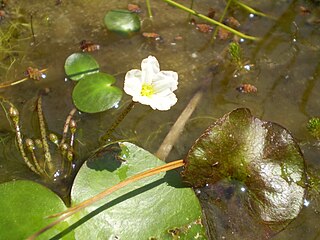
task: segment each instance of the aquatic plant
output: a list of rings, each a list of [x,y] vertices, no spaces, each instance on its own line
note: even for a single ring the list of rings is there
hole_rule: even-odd
[[[57,135],[53,133],[47,134],[46,125],[42,109],[42,97],[40,96],[37,102],[37,112],[40,134],[40,138],[33,139],[25,137],[21,131],[20,120],[20,115],[18,110],[11,102],[6,99],[1,99],[1,103],[6,111],[5,104],[9,107],[8,115],[12,122],[14,133],[15,131],[17,145],[21,156],[23,160],[29,168],[31,170],[36,174],[40,176],[45,180],[49,180],[53,182],[60,178],[68,178],[72,172],[74,165],[74,148],[76,128],[76,123],[72,118],[76,111],[76,109],[71,110],[66,120],[60,141]],[[54,152],[50,151],[54,148]],[[55,158],[52,157],[54,154]],[[49,145],[53,144],[53,146]]]
[[[129,95],[131,95],[134,102],[138,102],[145,105],[149,105],[152,109],[157,110],[163,111],[168,110],[177,102],[177,98],[173,92],[177,89],[178,81],[178,74],[173,71],[160,71],[159,63],[157,59],[153,56],[149,56],[148,58],[142,60],[141,67],[142,70],[134,69],[127,72],[125,78],[124,87],[124,91]]]
[[[12,65],[16,60],[18,55],[23,52],[21,48],[23,41],[27,41],[31,37],[25,34],[26,30],[29,30],[30,26],[27,22],[22,13],[18,5],[11,9],[10,14],[6,14],[2,19],[0,19],[1,23],[0,34],[0,70],[7,71]]]
[[[307,129],[308,131],[311,135],[319,140],[320,138],[320,118],[316,117],[314,117],[310,119],[309,120],[307,124]]]
[[[239,44],[240,43],[235,42],[231,42],[229,45],[229,53],[233,62],[237,65],[237,67],[241,68],[242,64],[242,53],[241,48]]]
[[[111,126],[101,138],[102,142],[109,140],[110,135],[121,122],[127,115],[131,110],[136,102],[146,105],[148,105],[155,110],[159,110],[163,111],[168,110],[177,102],[177,98],[173,92],[177,89],[178,83],[178,74],[173,71],[160,71],[159,63],[157,59],[153,56],[149,56],[148,58],[142,60],[141,67],[142,70],[135,69],[128,71],[125,77],[124,87],[124,91],[128,94],[132,96],[132,102],[120,113],[118,117]]]
[[[98,216],[79,226],[74,231],[84,231],[95,239],[98,235],[95,222],[109,219],[113,211],[120,212],[116,208],[125,208],[124,215],[116,214],[116,219],[125,217],[127,222],[132,218],[131,228],[118,229],[116,220],[108,235],[114,234],[120,237],[129,234],[128,230],[141,222],[133,219],[141,213],[127,215],[127,209],[142,209],[141,215],[148,211],[143,206],[148,203],[161,201],[160,208],[165,209],[172,202],[163,197],[164,191],[161,195],[139,192],[136,196],[127,195],[130,190],[139,187],[147,187],[151,182],[147,179],[140,184],[136,181],[177,168],[184,166],[182,174],[183,181],[193,187],[199,199],[206,217],[203,223],[206,227],[206,235],[200,227],[193,234],[201,236],[201,239],[214,238],[216,234],[215,216],[223,214],[228,223],[224,234],[228,235],[236,229],[239,234],[247,239],[258,238],[265,236],[271,236],[285,227],[292,219],[296,218],[303,206],[306,189],[306,175],[303,157],[299,148],[287,130],[277,124],[262,121],[252,116],[248,109],[236,109],[218,120],[206,130],[196,141],[184,160],[177,160],[163,165],[152,167],[143,172],[143,167],[150,166],[152,155],[138,149],[130,143],[119,143],[120,150],[113,146],[109,151],[106,147],[105,158],[99,154],[88,160],[77,175],[72,193],[73,198],[84,200],[64,211],[49,217],[60,217],[29,238],[33,239],[68,218],[75,220],[75,216],[87,217],[75,214],[88,207],[87,212]],[[115,176],[119,183],[101,191],[106,182],[104,174],[96,175],[98,169]],[[198,203],[193,202],[189,209],[178,207],[174,210],[176,218],[183,219],[182,215],[194,208],[198,209]],[[144,222],[152,227],[159,217],[159,213],[152,211]],[[144,164],[137,174],[127,176],[131,167],[140,160]],[[144,229],[137,227],[135,235],[145,238],[151,237]],[[87,181],[94,178],[99,187],[92,191],[92,184],[88,187]],[[107,196],[114,200],[105,205],[97,202]],[[111,208],[110,204],[120,196],[124,197],[124,203],[120,200]],[[186,195],[177,198],[176,202],[184,204]],[[123,159],[120,163],[116,158],[114,153]],[[247,219],[239,222],[239,217]],[[94,195],[88,199],[88,193]],[[155,221],[148,219],[156,217]],[[247,228],[248,222],[252,228]],[[139,202],[138,206],[132,204]],[[97,180],[101,177],[103,181]],[[140,204],[142,200],[145,204]]]

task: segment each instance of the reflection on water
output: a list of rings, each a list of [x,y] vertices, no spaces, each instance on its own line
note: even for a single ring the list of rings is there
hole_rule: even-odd
[[[239,30],[248,34],[263,38],[258,42],[244,40],[240,41],[244,59],[246,62],[244,70],[235,74],[236,69],[224,51],[232,39],[222,40],[216,39],[213,45],[208,44],[212,34],[199,32],[193,25],[188,23],[188,15],[160,1],[152,1],[154,17],[152,21],[148,18],[144,1],[138,1],[141,7],[142,32],[157,32],[161,37],[161,42],[146,38],[139,33],[130,38],[119,37],[107,31],[103,24],[103,17],[108,10],[115,8],[127,8],[126,2],[112,0],[108,1],[61,1],[60,5],[55,5],[55,1],[11,1],[7,5],[8,18],[1,20],[0,26],[3,30],[12,20],[22,23],[17,41],[12,42],[11,66],[6,59],[1,66],[1,82],[17,80],[24,77],[24,71],[29,67],[48,68],[46,79],[36,82],[29,81],[13,87],[0,90],[0,95],[11,100],[20,111],[23,119],[23,132],[31,137],[35,129],[33,111],[37,93],[46,88],[48,93],[43,99],[43,110],[50,132],[60,132],[67,114],[73,107],[71,96],[74,83],[65,79],[63,64],[68,55],[78,51],[82,40],[90,40],[100,45],[100,50],[92,54],[99,63],[101,70],[115,76],[119,87],[123,87],[124,76],[127,71],[134,68],[140,69],[141,60],[150,55],[156,56],[160,63],[162,69],[174,70],[179,73],[178,103],[168,112],[153,111],[149,106],[136,105],[114,133],[118,139],[127,139],[134,142],[152,152],[156,152],[170,128],[198,89],[210,78],[210,83],[203,92],[203,96],[191,117],[187,123],[179,140],[174,146],[168,160],[183,158],[194,141],[212,121],[237,107],[249,107],[253,114],[263,119],[279,123],[289,129],[300,142],[308,164],[314,168],[319,168],[319,148],[314,146],[314,140],[308,135],[305,125],[310,117],[319,115],[320,103],[320,83],[319,78],[320,68],[319,51],[320,47],[319,28],[319,9],[308,1],[245,1],[251,6],[276,17],[275,20],[251,15],[240,8],[233,6],[228,14],[240,22]],[[98,144],[98,138],[105,132],[119,112],[117,108],[100,114],[78,114],[78,150],[77,155],[81,162]],[[0,113],[1,121],[0,127],[1,141],[0,181],[23,178],[34,178],[15,153],[14,141],[8,133],[11,130],[4,113]],[[315,239],[320,233],[317,224],[320,216],[315,213],[316,207],[311,200],[309,207],[302,211],[300,217],[275,239]],[[224,6],[224,1],[206,1],[195,1],[196,10],[205,14],[213,7],[217,16],[221,16]],[[257,92],[245,94],[235,89],[245,82],[257,87]],[[123,109],[131,98],[125,95],[118,109]],[[301,6],[312,9],[310,13],[301,11]],[[31,34],[30,21],[32,17],[34,40]]]

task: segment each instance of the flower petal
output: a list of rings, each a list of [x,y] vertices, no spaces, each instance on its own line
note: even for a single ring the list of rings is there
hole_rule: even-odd
[[[163,111],[169,110],[172,106],[176,104],[177,100],[176,95],[173,93],[171,92],[164,96],[161,96],[157,94],[155,94],[152,98],[150,102],[150,106],[154,109],[160,110]]]
[[[156,93],[158,93],[167,89],[171,91],[173,91],[177,89],[178,81],[178,75],[176,72],[170,71],[160,71],[162,72],[158,73],[152,84]]]
[[[149,58],[143,59],[143,60],[141,64],[142,74],[142,79],[143,83],[151,84],[153,80],[153,79],[160,71],[159,63],[157,59],[155,57],[151,56],[147,57]]]
[[[142,87],[142,74],[141,70],[135,69],[128,71],[125,77],[124,86],[124,91],[128,94],[134,97],[135,96],[140,95],[140,94]]]

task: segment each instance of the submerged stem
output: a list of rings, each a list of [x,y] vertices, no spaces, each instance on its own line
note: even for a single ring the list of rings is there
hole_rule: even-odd
[[[151,8],[150,0],[146,0],[146,3],[148,11],[149,18],[151,18],[152,20],[153,16]]]
[[[150,169],[141,173],[135,175],[123,181],[108,189],[107,189],[93,197],[88,199],[77,205],[63,212],[59,213],[49,216],[50,217],[57,217],[62,216],[45,227],[28,238],[27,240],[33,240],[41,234],[50,229],[67,218],[81,210],[86,207],[98,201],[116,191],[126,186],[131,183],[135,182],[144,178],[155,175],[159,173],[164,172],[178,168],[184,166],[184,160],[176,160],[176,161],[168,163],[164,165]]]
[[[222,24],[223,19],[224,19],[227,12],[231,3],[234,0],[228,0],[227,4],[219,20],[219,22],[221,22]],[[216,28],[211,38],[211,44],[213,43],[216,36],[218,32],[219,28],[220,27],[216,27]]]
[[[241,7],[248,11],[249,12],[258,16],[266,17],[272,19],[276,19],[273,16],[266,14],[262,12],[260,12],[256,10],[241,2],[237,0],[232,0]]]
[[[60,145],[60,149],[61,147],[64,143],[65,143],[66,139],[70,124],[70,122],[72,119],[77,109],[75,108],[73,108],[68,115],[67,119],[66,120],[64,125],[62,137],[61,141],[59,145]]]
[[[45,123],[42,108],[42,99],[41,95],[38,99],[37,109],[39,124],[40,132],[43,148],[44,153],[44,157],[45,163],[44,161],[44,166],[45,168],[46,164],[48,165],[49,173],[52,174],[54,170],[54,168],[51,155],[49,148],[48,142],[47,140],[47,136]]]
[[[193,9],[194,1],[195,0],[191,0],[190,9]],[[188,18],[188,22],[190,22],[191,16],[193,14],[189,13]]]
[[[122,111],[118,117],[113,123],[111,126],[107,131],[101,138],[101,139],[103,142],[107,141],[111,134],[122,121],[134,106],[135,104],[134,100],[133,102],[132,100],[131,103]]]
[[[39,175],[41,175],[40,173],[34,166],[28,158],[25,152],[23,144],[23,140],[22,135],[20,130],[19,121],[19,113],[17,109],[12,104],[8,103],[11,105],[10,110],[10,116],[11,118],[15,129],[16,137],[17,142],[20,153],[24,161],[29,168],[35,173]]]
[[[180,9],[198,17],[213,24],[217,25],[239,36],[240,37],[251,40],[260,40],[258,39],[260,38],[248,35],[247,35],[236,30],[232,28],[206,16],[195,11],[180,4],[172,0],[162,0],[165,2]]]

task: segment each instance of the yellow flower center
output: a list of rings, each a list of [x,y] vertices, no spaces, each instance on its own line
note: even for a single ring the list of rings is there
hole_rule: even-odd
[[[150,84],[144,84],[142,85],[141,94],[142,96],[151,97],[154,93],[155,92],[153,86]]]

